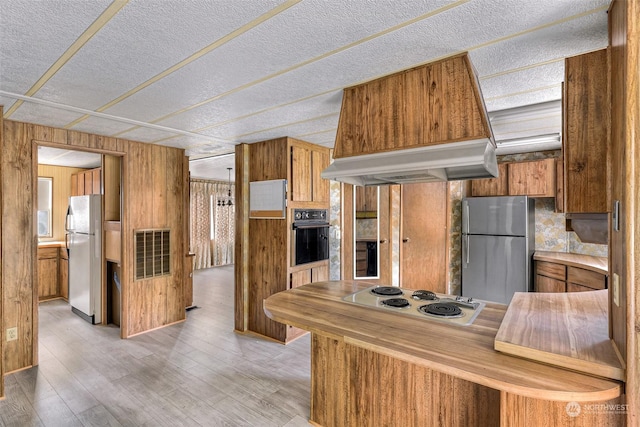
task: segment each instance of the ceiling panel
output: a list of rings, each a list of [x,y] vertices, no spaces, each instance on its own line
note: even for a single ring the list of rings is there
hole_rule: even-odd
[[[72,150],[60,149],[42,146],[38,146],[38,164],[44,164],[58,166],[85,168],[95,168],[101,166],[102,158],[101,154]]]
[[[564,58],[607,46],[607,0],[478,0],[474,1],[426,0],[304,0],[190,0],[186,1],[138,0],[129,2],[60,0],[50,1],[15,0],[0,2],[0,100],[7,115],[16,95],[28,95],[11,119],[90,132],[182,148],[187,154],[200,157],[232,152],[236,142],[251,142],[286,135],[333,147],[343,88],[463,51],[470,51],[489,112],[560,99]],[[97,108],[113,118],[81,116]],[[35,105],[36,99],[60,105]],[[208,141],[210,137],[223,138],[228,141]],[[40,79],[42,84],[27,92]],[[72,108],[89,109],[71,113]]]
[[[130,2],[97,34],[39,92],[49,99],[91,109],[98,108],[151,78],[268,10],[278,2],[271,0],[244,3],[232,2],[146,0]],[[153,110],[154,106],[150,104],[146,109]],[[74,87],[73,91],[66,90]]]
[[[2,42],[0,50],[0,64],[2,64],[2,75],[0,79],[0,89],[24,95],[29,89],[110,4],[112,0],[78,1],[54,1],[11,0],[0,2],[0,35]]]

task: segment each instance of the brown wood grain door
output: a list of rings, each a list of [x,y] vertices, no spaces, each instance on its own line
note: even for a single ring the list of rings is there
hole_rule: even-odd
[[[444,182],[431,183],[409,184],[402,185],[401,197],[400,260],[400,287],[412,289],[424,289],[443,293],[447,292],[448,235],[447,228],[448,184]]]

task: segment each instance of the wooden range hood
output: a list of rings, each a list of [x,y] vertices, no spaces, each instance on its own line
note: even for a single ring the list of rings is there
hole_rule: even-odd
[[[476,74],[466,52],[435,62],[387,76],[344,90],[334,152],[334,161],[322,174],[323,178],[336,180],[358,185],[375,185],[401,183],[458,180],[498,176],[494,140]]]

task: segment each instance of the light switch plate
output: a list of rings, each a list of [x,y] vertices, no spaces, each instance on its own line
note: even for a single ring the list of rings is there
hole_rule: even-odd
[[[619,293],[620,292],[619,285],[620,287],[619,280],[619,276],[617,273],[613,273],[613,301],[615,305],[619,307],[620,303],[619,298]]]
[[[11,341],[16,340],[18,335],[17,328],[18,327],[7,328],[6,333],[7,341]]]

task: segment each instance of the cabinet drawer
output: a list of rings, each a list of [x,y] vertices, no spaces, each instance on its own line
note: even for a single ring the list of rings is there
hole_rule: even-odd
[[[55,247],[51,247],[47,248],[38,248],[37,253],[38,259],[47,259],[56,258],[57,260],[58,256],[59,248]]]
[[[564,281],[558,280],[543,276],[537,274],[536,279],[535,292],[549,292],[562,293],[566,291],[566,284]]]
[[[567,282],[573,283],[579,285],[585,286],[594,289],[605,289],[605,275],[592,271],[574,267],[567,267]]]
[[[536,274],[554,278],[560,280],[566,280],[566,268],[564,265],[543,261],[536,261]]]

